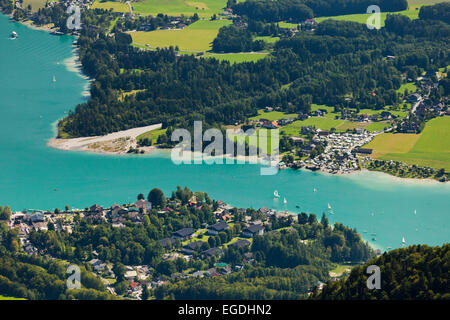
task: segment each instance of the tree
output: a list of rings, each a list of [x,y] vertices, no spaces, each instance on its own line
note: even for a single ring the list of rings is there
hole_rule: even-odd
[[[142,300],[148,300],[149,296],[149,291],[147,285],[143,285],[142,295],[141,296]]]
[[[145,197],[141,192],[139,195],[138,193],[137,200],[144,200],[145,198]]]
[[[123,281],[124,280],[125,270],[125,266],[121,263],[117,263],[113,266],[112,270],[114,273],[116,277],[116,281],[119,282]]]
[[[165,207],[166,203],[166,199],[162,190],[158,189],[159,188],[155,188],[151,190],[148,195],[148,201],[151,202],[154,207],[161,207],[159,208]]]
[[[323,228],[327,228],[329,226],[329,222],[327,217],[326,216],[324,212],[321,219],[321,224],[325,227]]]
[[[11,216],[12,213],[10,207],[8,206],[6,206],[3,208],[0,207],[0,220],[9,220]]]

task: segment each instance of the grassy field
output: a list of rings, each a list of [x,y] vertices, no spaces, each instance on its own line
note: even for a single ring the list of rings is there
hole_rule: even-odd
[[[264,110],[258,110],[258,115],[250,118],[248,119],[253,120],[265,119],[273,121],[278,120],[279,120],[291,117],[297,117],[297,114],[287,114],[278,111],[264,112]]]
[[[7,297],[0,295],[0,300],[27,300],[23,298]]]
[[[106,1],[103,2],[96,0],[91,7],[93,9],[112,9],[114,10],[112,11],[125,13],[126,12],[130,12],[130,9],[128,5],[124,2],[120,2]]]
[[[156,143],[158,138],[160,135],[165,133],[167,129],[156,129],[142,134],[137,137],[136,140],[139,141],[139,140],[147,138],[152,141],[152,145]]]
[[[254,42],[255,41],[258,40],[262,40],[267,43],[274,43],[281,39],[279,37],[263,36],[256,36],[258,37],[253,37]]]
[[[259,53],[253,52],[255,53],[239,53],[219,54],[209,53],[203,56],[205,58],[214,58],[219,60],[220,61],[228,61],[232,64],[236,63],[249,62],[255,62],[266,57],[269,53]]]
[[[413,93],[417,91],[417,86],[413,83],[404,83],[406,84],[402,84],[398,90],[397,88],[397,92],[402,94],[406,91],[404,90],[407,89],[409,93]]]
[[[38,11],[39,8],[44,8],[47,1],[48,0],[23,0],[23,2],[22,3],[24,8],[27,8],[29,4],[30,6],[31,4],[32,10],[34,12]]]
[[[342,21],[351,21],[366,24],[367,20],[372,14],[354,14],[350,15],[346,15],[326,17],[320,17],[316,18],[316,21],[320,23],[328,19],[330,19]],[[400,14],[408,16],[411,19],[416,19],[418,18],[419,10],[404,10],[406,11],[402,11],[390,13],[382,12],[381,15],[381,26],[384,27],[384,23],[386,19],[387,14]]]
[[[224,7],[226,7],[226,0],[201,0],[197,1],[175,0],[142,0],[138,1],[134,1],[131,3],[134,9],[134,12],[143,15],[155,15],[159,13],[163,13],[172,16],[178,16],[182,15],[191,16],[196,13],[201,17],[209,17],[215,14],[222,12]],[[120,12],[129,12],[129,7],[125,2],[101,1],[96,0],[92,8],[103,8],[107,9],[111,8],[115,11]]]
[[[447,172],[450,171],[450,139],[447,138],[450,136],[450,116],[432,119],[427,123],[422,133],[418,135],[410,134],[383,134],[376,137],[373,141],[366,145],[367,148],[373,148],[374,152],[373,157],[384,160],[394,160],[416,165],[433,167],[438,169],[445,168]]]
[[[218,32],[220,28],[231,23],[229,20],[217,20],[213,21],[205,20],[200,20],[181,30],[159,30],[147,32],[143,32],[139,31],[130,33],[133,39],[133,42],[140,45],[144,45],[148,44],[152,47],[161,47],[178,46],[181,51],[198,52],[207,51],[211,49],[211,44]]]

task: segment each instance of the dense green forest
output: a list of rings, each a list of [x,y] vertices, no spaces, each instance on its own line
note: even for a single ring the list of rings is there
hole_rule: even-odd
[[[191,55],[178,55],[173,48],[151,51],[144,51],[130,45],[132,39],[126,34],[117,33],[114,38],[96,30],[83,30],[78,42],[84,71],[95,80],[91,87],[91,97],[88,102],[80,105],[59,123],[59,129],[72,136],[92,136],[162,122],[164,128],[168,126],[190,128],[194,120],[202,120],[206,125],[219,127],[224,124],[232,124],[245,121],[249,117],[255,115],[258,109],[270,106],[277,106],[289,113],[309,111],[311,103],[334,105],[338,111],[345,106],[378,109],[401,102],[397,91],[402,83],[402,73],[413,79],[424,71],[434,71],[449,64],[449,46],[450,26],[445,22],[433,20],[412,20],[400,15],[388,15],[385,28],[378,30],[368,30],[362,24],[329,20],[319,24],[315,33],[299,32],[296,36],[278,41],[270,57],[256,62],[232,64],[211,59],[198,58]],[[248,46],[249,40],[246,35],[242,44],[237,43],[237,47]],[[124,92],[137,90],[136,94],[123,96]],[[396,56],[395,60],[385,60],[386,55]]]
[[[430,247],[426,245],[416,245],[405,248],[393,250],[375,259],[371,260],[364,265],[353,268],[349,277],[345,279],[334,282],[328,282],[321,292],[316,291],[311,298],[316,299],[329,299],[348,300],[353,299],[402,300],[409,299],[418,300],[441,299],[450,299],[450,282],[449,278],[450,270],[450,245],[446,244],[440,247]],[[375,265],[380,267],[381,275],[381,289],[369,290],[366,285],[367,276],[366,270],[369,265]]]
[[[366,13],[368,7],[372,5],[378,5],[382,12],[392,12],[404,10],[408,7],[407,0],[280,0],[276,1],[268,0],[249,0],[237,3],[231,0],[228,5],[232,8],[234,12],[241,16],[245,16],[251,19],[262,21],[271,22],[283,21],[288,20],[297,22],[301,22],[312,17],[327,16],[333,16],[351,14]]]

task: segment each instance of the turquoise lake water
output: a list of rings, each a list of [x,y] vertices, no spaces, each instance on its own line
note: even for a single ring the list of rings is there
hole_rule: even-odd
[[[177,185],[186,186],[196,191],[207,191],[214,199],[220,199],[237,206],[258,208],[264,206],[296,212],[303,211],[316,213],[320,217],[330,203],[335,215],[328,215],[331,222],[338,221],[357,229],[365,239],[381,249],[400,247],[403,236],[409,244],[427,243],[434,246],[450,241],[450,184],[402,181],[383,174],[366,172],[347,176],[335,176],[305,171],[284,170],[273,176],[259,176],[259,165],[174,165],[166,152],[158,151],[150,155],[138,156],[114,156],[56,150],[46,146],[47,141],[54,136],[54,123],[68,111],[86,99],[82,94],[88,82],[67,67],[66,61],[72,57],[72,37],[54,36],[9,21],[8,17],[0,14],[0,205],[10,205],[15,211],[27,208],[47,209],[62,208],[66,205],[80,209],[93,204],[108,205],[133,201],[138,193],[147,193],[152,187],[159,187],[169,194]],[[272,198],[275,189],[288,201],[286,206]],[[19,35],[18,39],[10,41],[9,36],[14,29]],[[371,233],[376,233],[376,241],[372,241]],[[57,82],[51,82],[54,75]]]

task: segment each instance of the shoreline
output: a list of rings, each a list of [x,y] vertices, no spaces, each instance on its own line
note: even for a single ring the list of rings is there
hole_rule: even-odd
[[[126,154],[131,147],[135,149],[137,144],[136,137],[146,132],[162,128],[162,123],[152,125],[125,130],[120,131],[101,136],[83,137],[66,139],[56,138],[52,138],[47,142],[47,146],[57,149],[69,151],[86,151],[104,154]],[[149,149],[146,151],[153,151],[156,147],[152,146],[150,147],[143,147],[142,150]]]
[[[141,134],[161,127],[161,124],[151,125],[151,126],[135,128],[111,133],[103,136],[83,137],[68,139],[52,138],[47,142],[47,146],[57,149],[68,151],[79,151],[96,153],[108,155],[120,155],[127,154],[130,147],[136,148],[137,144],[136,137]],[[90,85],[94,80],[83,73],[82,66],[79,56],[79,49],[74,40],[73,44],[72,57],[65,59],[63,62],[68,71],[77,73],[79,76],[87,81],[85,88],[80,94],[84,97],[90,97]],[[370,170],[363,168],[362,169],[344,173],[332,173],[320,170],[316,171],[321,174],[333,176],[346,176],[348,177],[367,172],[375,172],[385,174],[395,181],[431,184],[432,183],[445,184],[450,181],[443,182],[430,178],[407,178],[396,176],[384,171]],[[6,14],[0,10],[0,13],[9,17],[12,22],[21,24],[32,29],[46,32],[50,34],[56,30],[48,24],[41,26],[34,25],[32,21],[15,21],[12,14]],[[228,158],[238,161],[244,161],[244,163],[259,164],[269,161],[259,156],[255,158],[246,157],[243,159],[239,157],[233,156],[227,154],[222,156],[224,160]],[[127,138],[128,136],[130,140],[122,146],[121,150],[115,151],[111,151],[105,150],[105,144],[114,140]],[[157,150],[172,152],[172,149],[162,148],[154,146],[139,148],[147,154]],[[208,160],[214,162],[216,156],[204,158],[202,156],[203,161]],[[51,127],[56,127],[54,133],[57,134],[57,120]],[[310,170],[304,167],[299,169],[289,168],[285,169],[298,170]],[[92,145],[97,143],[104,143],[96,147]],[[146,128],[152,128],[155,127],[144,132],[140,132]],[[68,35],[77,39],[76,35]],[[193,152],[193,160],[197,157]],[[107,146],[106,147],[113,148],[114,146]]]

